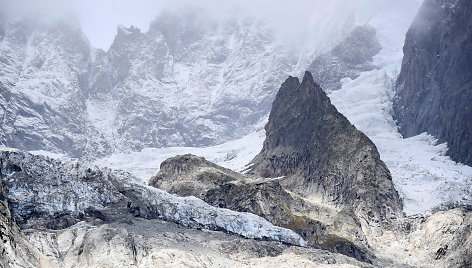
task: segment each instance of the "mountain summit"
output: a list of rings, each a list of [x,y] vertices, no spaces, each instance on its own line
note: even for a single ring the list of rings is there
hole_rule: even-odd
[[[261,152],[256,156],[252,162],[251,172],[265,177],[275,177],[286,176],[282,183],[288,189],[310,199],[321,200],[338,206],[351,208],[364,226],[372,222],[388,228],[388,222],[402,216],[400,199],[393,186],[390,172],[381,160],[376,147],[371,140],[348,121],[331,103],[325,92],[314,81],[310,72],[306,72],[301,83],[294,77],[289,77],[282,85],[273,103],[266,129],[266,138]]]

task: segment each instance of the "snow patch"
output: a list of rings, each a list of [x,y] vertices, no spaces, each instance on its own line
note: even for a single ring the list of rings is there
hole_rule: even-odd
[[[195,155],[204,157],[208,160],[224,167],[239,171],[243,170],[248,163],[261,151],[263,142],[265,138],[265,130],[259,130],[259,131],[251,133],[243,138],[215,146],[199,148],[195,147],[179,147],[157,148],[145,148],[139,152],[125,153],[116,153],[110,156],[98,160],[94,163],[99,166],[124,170],[141,179],[143,184],[147,184],[150,178],[159,172],[160,165],[164,160],[177,155],[182,155],[190,153]]]

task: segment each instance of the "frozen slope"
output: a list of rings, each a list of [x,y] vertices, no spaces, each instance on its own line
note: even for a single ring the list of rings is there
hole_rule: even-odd
[[[404,211],[409,215],[426,212],[442,205],[461,204],[472,204],[472,167],[461,165],[452,161],[445,154],[447,148],[445,144],[437,145],[434,139],[430,136],[423,134],[411,138],[405,139],[400,135],[392,118],[392,112],[393,84],[399,72],[403,55],[402,50],[405,33],[416,12],[409,10],[390,10],[385,14],[380,14],[371,20],[370,24],[376,29],[382,48],[381,52],[374,58],[374,63],[379,69],[363,73],[355,80],[345,79],[341,90],[332,92],[329,96],[336,107],[342,113],[359,129],[371,138],[378,148],[382,159],[386,163],[392,174],[395,185],[404,201]]]

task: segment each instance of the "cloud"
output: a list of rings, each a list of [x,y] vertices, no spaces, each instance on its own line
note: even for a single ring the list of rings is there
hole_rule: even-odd
[[[358,23],[366,22],[378,11],[390,8],[394,5],[403,5],[410,1],[421,1],[419,0],[328,0],[294,0],[288,1],[274,0],[171,0],[60,0],[0,0],[0,7],[9,18],[34,17],[39,17],[43,19],[55,19],[72,18],[79,21],[82,26],[84,32],[89,38],[94,46],[107,49],[111,43],[116,33],[116,27],[121,24],[127,26],[134,25],[146,32],[151,21],[155,19],[163,10],[170,10],[176,12],[183,8],[190,7],[197,7],[204,11],[210,16],[216,18],[223,18],[236,14],[241,14],[258,18],[273,26],[285,37],[295,39],[305,35],[317,35],[321,36],[328,31],[337,31],[343,27],[347,20],[354,20]]]
[[[75,14],[73,5],[71,1],[55,0],[0,0],[0,9],[3,14],[1,14],[9,19],[17,20],[24,18],[29,18],[33,17],[47,20],[52,19],[71,18]]]

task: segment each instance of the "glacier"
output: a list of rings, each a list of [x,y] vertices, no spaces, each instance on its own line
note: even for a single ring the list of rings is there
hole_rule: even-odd
[[[107,209],[112,211],[109,217],[119,217],[121,210],[135,206],[139,212],[136,216],[149,219],[158,218],[174,222],[187,227],[202,228],[225,231],[248,238],[257,239],[266,239],[301,246],[307,246],[306,242],[297,234],[291,230],[273,225],[266,220],[254,214],[237,212],[226,209],[214,207],[195,197],[180,197],[155,188],[136,184],[137,179],[128,173],[105,168],[101,169],[95,166],[76,160],[55,160],[45,156],[31,154],[8,148],[1,148],[0,153],[0,167],[9,204],[16,221],[26,226],[33,226],[39,222],[54,218],[59,215],[70,215],[80,219],[87,210],[101,211],[106,214]]]

